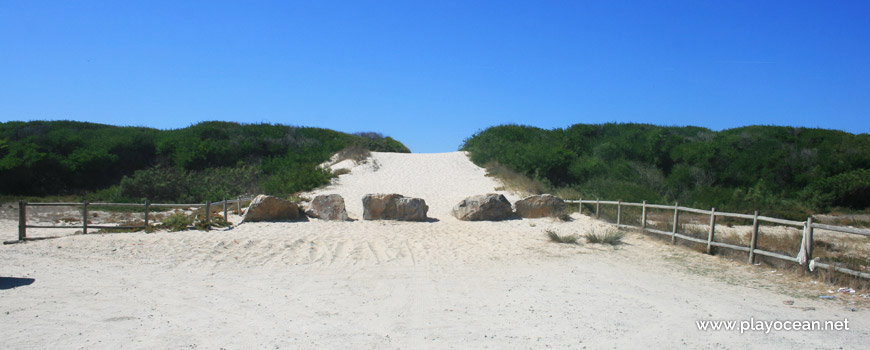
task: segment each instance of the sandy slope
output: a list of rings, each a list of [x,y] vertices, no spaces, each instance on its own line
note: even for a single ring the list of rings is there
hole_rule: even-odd
[[[346,197],[351,217],[361,217],[361,195],[370,192],[394,192],[425,198],[436,221],[423,223],[369,221],[244,224],[227,231],[142,234],[75,235],[23,244],[0,246],[0,276],[34,278],[33,284],[0,291],[0,338],[5,349],[168,349],[477,348],[863,348],[870,333],[870,315],[863,305],[817,299],[818,292],[828,287],[794,289],[805,284],[763,269],[661,244],[639,234],[630,234],[622,247],[560,245],[548,241],[543,230],[550,229],[566,234],[606,230],[607,225],[582,216],[569,223],[546,219],[497,222],[461,222],[447,215],[451,206],[467,195],[490,192],[498,185],[460,153],[412,155],[374,153],[374,162],[354,168],[335,184],[317,193],[339,193]],[[751,333],[698,331],[696,320],[747,320],[751,317],[763,320],[850,320],[852,331]],[[2,239],[15,239],[15,221],[0,220]]]
[[[502,185],[495,180],[485,176],[485,170],[471,163],[463,152],[458,152],[431,154],[410,154],[373,152],[372,157],[365,163],[353,166],[344,162],[335,166],[339,168],[350,168],[351,174],[342,175],[335,185],[316,191],[311,194],[337,193],[342,195],[345,199],[349,215],[354,218],[362,218],[362,196],[371,193],[397,193],[410,197],[423,198],[430,208],[428,216],[440,219],[450,216],[450,212],[453,206],[463,199],[473,194],[498,193],[505,194],[512,202],[520,198],[510,193],[495,190]]]

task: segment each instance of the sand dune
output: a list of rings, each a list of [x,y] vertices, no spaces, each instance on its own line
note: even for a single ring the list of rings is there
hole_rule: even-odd
[[[366,163],[350,166],[346,163],[336,166],[340,168],[349,168],[352,172],[341,176],[335,184],[311,193],[312,195],[334,193],[341,194],[345,199],[349,215],[358,218],[362,218],[362,196],[371,193],[396,193],[411,197],[423,198],[430,208],[428,216],[440,219],[450,217],[451,208],[465,198],[472,195],[491,193],[502,193],[512,202],[520,198],[515,194],[495,190],[502,185],[492,178],[485,176],[485,170],[471,163],[463,152],[458,152],[431,154],[410,154],[373,152],[371,157]]]
[[[550,219],[461,222],[449,215],[451,206],[468,195],[492,192],[500,185],[458,152],[441,154],[374,154],[369,163],[355,166],[332,185],[309,194],[338,193],[345,197],[351,217],[362,217],[361,198],[366,193],[397,193],[426,199],[433,222],[354,221],[350,222],[246,223],[228,230],[90,235],[77,235],[0,247],[0,277],[34,278],[33,284],[0,290],[0,338],[7,349],[213,349],[434,348],[807,348],[863,348],[870,333],[870,319],[864,305],[817,299],[828,286],[802,287],[805,283],[759,268],[660,244],[640,234],[629,234],[621,247],[554,244],[547,239],[545,229],[573,235],[609,229],[608,224],[575,214],[569,223]],[[695,320],[749,320],[752,316],[757,320],[850,320],[851,331],[807,332],[774,332],[698,331]],[[16,238],[16,221],[1,219],[0,232],[4,240]],[[519,196],[505,193],[513,201]]]

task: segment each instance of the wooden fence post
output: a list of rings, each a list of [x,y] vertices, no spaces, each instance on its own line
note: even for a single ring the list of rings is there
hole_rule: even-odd
[[[674,211],[672,234],[671,241],[672,245],[675,244],[676,240],[676,235],[678,231],[679,217],[679,206],[678,202],[675,202]]]
[[[617,226],[620,226],[621,222],[621,206],[622,200],[620,199],[617,204],[617,218],[616,222]]]
[[[83,228],[83,234],[88,234],[88,223],[87,225],[88,217],[88,201],[84,199],[83,206],[83,218],[82,222]]]
[[[210,217],[210,209],[211,203],[207,199],[205,209],[205,223],[209,223]]]
[[[223,200],[223,207],[224,219],[227,220],[228,220],[227,211],[227,201],[225,197]]]
[[[759,214],[758,211],[755,211],[753,221],[753,227],[752,231],[751,238],[749,253],[749,264],[755,264],[755,254],[754,250],[756,249],[758,239],[759,227],[759,222],[758,218]]]
[[[807,232],[806,247],[807,261],[806,268],[809,272],[810,262],[813,258],[814,233],[813,222],[813,218],[811,215],[807,220]]]
[[[144,210],[145,217],[144,218],[144,229],[148,230],[147,229],[149,225],[149,210],[150,202],[146,199],[144,206],[145,209]]]
[[[647,201],[644,200],[642,203],[642,212],[641,229],[641,233],[645,233],[646,226],[647,220],[647,213],[646,209]]]
[[[26,210],[27,202],[23,200],[19,200],[19,241],[24,241],[26,238]]]
[[[581,215],[582,215],[582,198],[580,198],[578,202],[579,202],[578,205],[578,214]]]
[[[237,205],[237,211],[238,215],[242,215],[241,208],[241,196],[238,196]]]
[[[711,211],[710,223],[710,227],[708,235],[707,245],[706,250],[707,254],[711,254],[712,250],[712,242],[714,238],[715,228],[715,216],[716,208],[712,208]]]
[[[600,199],[596,199],[596,208],[595,215],[596,219],[599,219],[600,217]]]

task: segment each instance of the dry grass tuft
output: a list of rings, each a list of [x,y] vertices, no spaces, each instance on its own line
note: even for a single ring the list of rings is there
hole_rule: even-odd
[[[772,234],[768,232],[764,232],[764,226],[761,226],[759,230],[758,241],[757,248],[768,251],[775,252],[791,256],[795,256],[800,251],[802,239],[802,232],[796,229],[788,229],[788,232],[781,234]]]
[[[354,145],[341,150],[337,154],[337,162],[350,159],[359,164],[365,163],[367,159],[371,157],[370,151],[366,149],[359,146]]]
[[[499,190],[509,189],[523,194],[536,195],[542,194],[547,192],[547,189],[545,185],[539,181],[532,179],[525,175],[514,171],[505,166],[495,162],[490,162],[485,165],[487,172],[487,176],[497,177],[505,186],[498,189]]]
[[[603,234],[594,232],[588,233],[584,236],[587,242],[591,244],[602,244],[617,245],[622,244],[622,240],[626,233],[617,230],[611,229],[606,229]]]
[[[578,244],[578,237],[574,235],[561,236],[554,231],[550,230],[546,230],[547,235],[549,236],[550,240],[557,243],[570,244]]]

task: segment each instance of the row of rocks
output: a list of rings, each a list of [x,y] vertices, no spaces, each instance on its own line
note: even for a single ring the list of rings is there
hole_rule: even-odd
[[[429,208],[423,199],[405,197],[398,194],[367,194],[362,198],[363,206],[363,220],[390,220],[413,221],[423,221],[427,220],[427,213]]]
[[[294,221],[303,220],[309,217],[332,221],[349,221],[343,197],[337,194],[316,196],[305,211],[296,203],[273,196],[259,195],[252,201],[245,213],[242,222],[275,221]],[[417,198],[410,198],[397,194],[366,194],[363,199],[363,220],[384,220],[423,221],[427,220],[428,207],[423,199]]]
[[[469,197],[463,200],[453,208],[453,214],[457,219],[467,221],[498,221],[510,218],[515,215],[524,218],[561,217],[566,214],[566,206],[564,201],[557,197],[547,194],[527,197],[515,203],[516,210],[515,213],[510,202],[502,194],[488,194]]]
[[[469,221],[500,221],[516,216],[524,218],[559,217],[565,215],[566,207],[562,199],[548,194],[527,197],[515,203],[515,211],[509,201],[502,194],[487,194],[469,197],[463,200],[453,208],[453,215],[460,220]],[[272,196],[259,195],[252,201],[245,213],[242,222],[273,221],[290,221],[303,220],[309,217],[332,221],[349,221],[343,197],[337,194],[316,196],[305,211],[296,203]],[[398,194],[368,194],[363,197],[363,220],[374,220],[426,221],[429,208],[423,199],[406,197]]]

